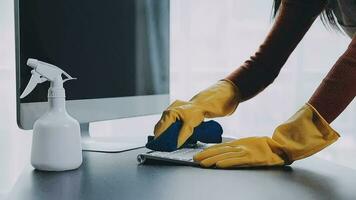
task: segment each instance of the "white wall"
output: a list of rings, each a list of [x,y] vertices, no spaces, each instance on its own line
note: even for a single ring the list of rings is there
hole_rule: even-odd
[[[172,100],[177,98],[186,100],[196,93],[224,77],[238,66],[254,52],[265,36],[270,26],[270,13],[272,1],[248,0],[172,0],[172,27],[171,88]],[[310,97],[314,90],[339,56],[345,49],[349,41],[346,37],[325,30],[318,20],[301,44],[293,54],[273,85],[251,101],[241,104],[233,116],[219,120],[223,125],[226,134],[241,137],[259,135],[271,135],[275,126],[287,119]],[[31,132],[18,130],[15,120],[15,72],[14,49],[13,0],[0,0],[0,7],[0,152],[0,195],[8,192],[18,177],[22,168],[29,163]],[[356,151],[356,109],[354,101],[342,115],[333,123],[333,127],[341,133],[342,137],[338,142],[318,155],[319,156],[350,167],[356,168],[356,160],[353,155]],[[119,120],[94,124],[93,129],[97,135],[114,130],[119,130],[120,134],[132,132],[143,136],[152,131],[152,127],[159,116],[152,116],[136,119]],[[146,122],[138,129],[137,123],[142,123],[142,118]]]
[[[13,1],[9,0],[1,0],[0,3],[0,199],[3,195],[3,194],[9,191],[18,175],[24,166],[24,162],[28,162],[29,154],[30,134],[25,134],[17,128],[16,122],[15,89],[14,45],[13,8]]]

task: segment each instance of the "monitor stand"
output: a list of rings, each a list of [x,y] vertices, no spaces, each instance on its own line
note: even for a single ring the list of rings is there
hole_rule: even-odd
[[[80,124],[81,134],[81,139],[82,149],[83,151],[104,152],[110,153],[121,152],[140,148],[144,147],[144,144],[138,142],[136,143],[131,143],[122,141],[122,138],[108,137],[91,137],[89,131],[89,123],[82,123]]]

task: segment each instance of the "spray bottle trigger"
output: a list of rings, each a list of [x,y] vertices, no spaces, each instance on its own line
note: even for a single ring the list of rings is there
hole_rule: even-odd
[[[25,97],[30,93],[31,93],[33,89],[37,86],[38,83],[42,83],[46,81],[47,81],[47,79],[43,77],[41,77],[41,75],[34,70],[32,70],[31,73],[32,75],[30,80],[28,84],[23,92],[20,97],[21,99]]]

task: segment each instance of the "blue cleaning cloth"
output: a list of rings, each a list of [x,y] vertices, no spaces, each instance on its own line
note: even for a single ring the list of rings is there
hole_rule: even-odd
[[[202,123],[194,129],[192,136],[183,144],[181,148],[188,148],[195,144],[199,141],[205,143],[222,143],[222,136],[223,130],[220,124],[213,120]],[[148,141],[146,147],[152,150],[169,152],[177,150],[177,143],[179,131],[182,126],[182,121],[177,121],[171,125],[166,131],[161,134],[158,138],[154,139],[154,136],[148,136]]]

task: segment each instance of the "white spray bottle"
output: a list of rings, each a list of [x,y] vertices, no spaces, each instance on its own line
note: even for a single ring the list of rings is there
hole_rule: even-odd
[[[42,83],[46,81],[50,81],[50,87],[48,91],[49,110],[34,123],[31,157],[31,163],[33,167],[39,170],[52,171],[60,171],[76,169],[82,164],[82,151],[81,144],[80,127],[78,121],[68,114],[65,107],[65,91],[63,87],[64,82],[75,79],[61,69],[53,65],[34,59],[29,58],[27,62],[27,65],[33,68],[31,78],[20,98],[24,98],[35,88],[37,84]],[[63,81],[62,74],[66,77]]]

